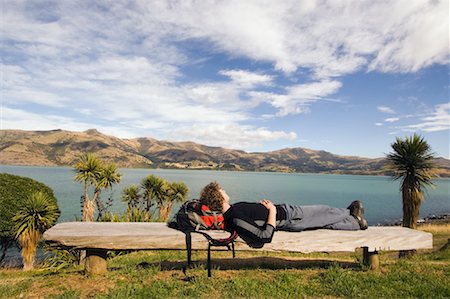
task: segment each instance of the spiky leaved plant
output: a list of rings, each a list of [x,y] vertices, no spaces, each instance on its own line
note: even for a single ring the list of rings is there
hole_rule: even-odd
[[[433,170],[436,166],[433,162],[434,158],[430,145],[420,136],[415,134],[404,139],[396,138],[396,142],[391,144],[393,151],[387,155],[388,165],[393,172],[392,177],[395,179],[401,179],[401,184],[400,189],[402,193],[403,209],[403,226],[416,229],[420,206],[424,198],[424,191],[426,187],[433,185],[432,180],[434,176]]]
[[[143,179],[141,183],[141,187],[143,191],[143,199],[145,203],[145,208],[148,212],[155,204],[159,207],[160,204],[164,199],[167,195],[169,187],[169,185],[165,179],[153,175],[149,175]]]
[[[159,202],[159,215],[161,221],[167,221],[169,217],[172,210],[173,204],[176,202],[185,202],[189,191],[188,187],[182,182],[172,182],[169,186],[166,196]]]
[[[83,182],[83,190],[84,194],[83,199],[83,221],[94,221],[95,204],[99,197],[102,189],[112,188],[113,184],[119,183],[121,179],[121,174],[119,173],[115,164],[104,165],[106,164],[94,154],[90,153],[84,153],[79,158],[79,159],[74,166],[74,171],[76,174],[74,181]],[[89,189],[90,187],[95,190],[91,198],[89,195]]]
[[[121,199],[121,200],[127,204],[127,209],[128,211],[134,208],[139,208],[140,206],[141,195],[139,191],[139,186],[133,184],[126,187],[122,190]]]
[[[33,269],[34,265],[37,246],[44,231],[48,229],[55,224],[60,214],[57,204],[46,194],[40,191],[31,194],[26,200],[24,200],[13,218],[16,230],[16,237],[20,243],[22,248],[21,252],[23,260],[23,269],[28,270]]]

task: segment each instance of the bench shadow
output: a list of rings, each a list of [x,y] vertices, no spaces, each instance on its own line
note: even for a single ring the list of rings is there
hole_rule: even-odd
[[[356,262],[329,260],[320,259],[294,260],[276,257],[253,257],[249,258],[232,258],[212,259],[212,267],[224,270],[255,269],[259,268],[276,270],[277,269],[326,269],[332,266],[337,266],[348,269],[361,269],[361,265]],[[150,263],[144,262],[137,265],[138,269],[144,269],[152,267],[160,267],[161,271],[176,270],[181,270],[187,265],[186,261],[162,261],[160,262]],[[199,260],[197,261],[193,261],[190,267],[194,268],[199,266],[206,267],[206,260]]]

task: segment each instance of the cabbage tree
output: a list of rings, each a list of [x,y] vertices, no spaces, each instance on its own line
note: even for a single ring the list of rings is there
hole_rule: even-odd
[[[45,231],[55,224],[60,214],[60,212],[56,203],[48,194],[39,191],[33,193],[21,203],[13,219],[16,230],[16,237],[21,245],[21,252],[23,260],[23,266],[24,270],[28,270],[33,269],[34,265],[37,247],[42,235]]]
[[[388,165],[393,172],[392,177],[395,179],[401,179],[400,190],[402,194],[403,210],[403,227],[416,228],[419,215],[420,206],[424,198],[424,192],[427,186],[433,186],[432,179],[435,176],[433,171],[435,167],[433,161],[435,157],[431,150],[431,146],[420,136],[416,134],[405,139],[397,138],[395,143],[391,144],[393,151],[387,155]]]

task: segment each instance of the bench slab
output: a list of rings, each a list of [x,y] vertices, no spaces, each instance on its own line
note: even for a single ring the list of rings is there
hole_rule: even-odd
[[[180,249],[185,249],[185,235],[181,232],[167,227],[165,223],[152,222],[148,223],[104,222],[67,222],[58,224],[44,232],[44,238],[47,242],[69,247],[82,249],[135,250]],[[289,232],[277,231],[274,236],[272,242],[257,250],[270,251],[286,251],[307,253],[312,252],[353,251],[357,248],[368,247],[368,251],[427,249],[432,249],[432,234],[425,232],[402,227],[371,227],[363,231],[343,231],[323,229],[299,232]],[[201,235],[192,233],[192,249],[207,249],[207,240]],[[235,246],[235,250],[256,250],[247,246],[239,237]],[[213,238],[223,238],[228,237],[229,233],[221,231],[208,231]]]

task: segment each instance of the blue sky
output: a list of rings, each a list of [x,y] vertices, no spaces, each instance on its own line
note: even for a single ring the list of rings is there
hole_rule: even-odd
[[[412,0],[378,1],[71,1],[7,1],[2,1],[1,68],[2,81],[1,104],[1,129],[45,130],[60,129],[79,131],[95,128],[104,133],[122,138],[145,137],[176,141],[193,141],[207,145],[254,151],[267,151],[290,147],[301,147],[328,151],[336,154],[379,157],[390,151],[390,145],[396,138],[408,136],[416,132],[424,136],[438,155],[449,158],[449,2]]]

